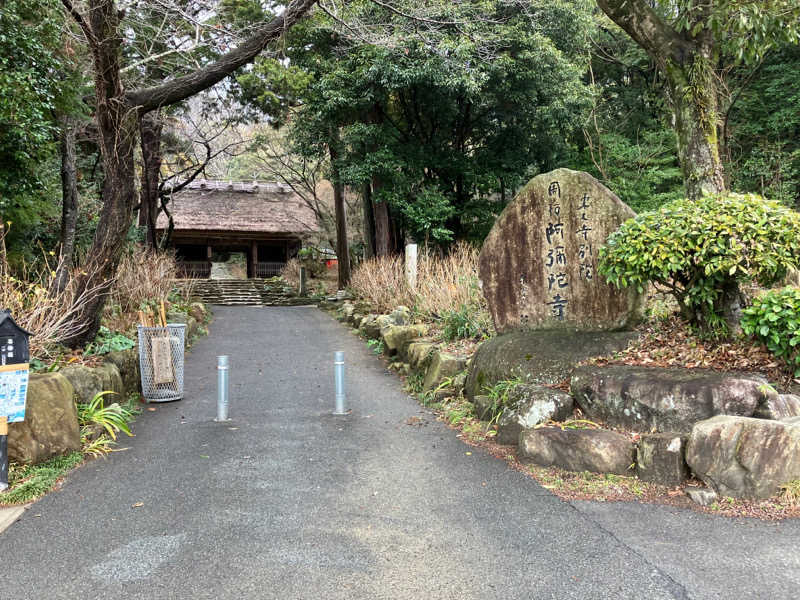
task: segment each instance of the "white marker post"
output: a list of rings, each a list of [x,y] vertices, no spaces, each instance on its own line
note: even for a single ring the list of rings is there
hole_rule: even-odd
[[[411,290],[415,290],[417,282],[417,244],[408,243],[405,247],[405,271],[407,283]]]

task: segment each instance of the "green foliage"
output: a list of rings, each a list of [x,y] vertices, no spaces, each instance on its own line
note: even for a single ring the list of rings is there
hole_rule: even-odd
[[[659,210],[641,214],[623,224],[618,231],[611,235],[599,254],[599,272],[610,282],[619,287],[633,286],[641,293],[647,283],[651,282],[670,292],[677,300],[686,319],[708,331],[718,329],[724,334],[723,314],[726,300],[738,293],[740,283],[753,281],[763,285],[773,284],[785,275],[788,268],[795,266],[800,258],[800,215],[776,202],[751,194],[743,195],[732,194],[704,197],[697,201],[681,200],[670,203]]]
[[[489,421],[494,424],[502,415],[509,404],[509,396],[511,391],[523,383],[522,379],[518,377],[512,379],[500,381],[491,386],[484,387],[484,391],[491,401],[489,413]]]
[[[135,341],[124,334],[119,332],[112,332],[106,326],[101,326],[97,335],[94,341],[87,345],[84,355],[101,355],[128,349],[135,347]]]
[[[800,109],[800,46],[787,45],[771,53],[757,69],[738,69],[732,78],[742,91],[729,113],[726,144],[729,155],[729,163],[726,168],[731,177],[731,185],[735,189],[755,192],[779,201],[789,206],[800,207]]]
[[[9,466],[9,490],[0,495],[0,505],[12,505],[30,502],[51,491],[56,482],[68,472],[82,463],[85,456],[80,452],[74,452],[65,456],[56,457],[35,465],[19,465],[12,462]]]
[[[442,314],[443,331],[442,334],[445,340],[450,341],[458,339],[477,339],[486,337],[488,334],[486,323],[481,322],[481,314],[474,309],[466,305],[462,304],[457,310],[448,311]]]
[[[60,19],[53,0],[37,0],[31,1],[9,0],[0,7],[0,213],[5,213],[10,206],[9,199],[29,193],[36,188],[38,180],[37,168],[53,148],[54,125],[51,115],[56,106],[57,86],[56,70],[58,65],[53,55],[53,49],[58,43]]]
[[[371,339],[367,341],[367,346],[372,350],[374,354],[379,355],[383,354],[384,348],[384,343],[382,339]]]
[[[375,202],[388,204],[393,220],[417,240],[447,245],[452,239],[480,238],[513,192],[533,170],[550,165],[557,149],[565,145],[565,133],[578,124],[588,105],[589,92],[581,83],[590,19],[588,3],[556,0],[535,0],[524,13],[495,0],[487,2],[426,3],[427,17],[441,23],[458,21],[461,25],[431,27],[422,40],[407,20],[368,1],[347,3],[346,20],[386,30],[388,38],[379,45],[360,42],[352,36],[338,34],[339,24],[318,13],[317,20],[292,32],[295,37],[287,52],[294,64],[314,75],[305,98],[292,121],[294,151],[309,157],[322,155],[337,136],[341,141],[335,167],[342,181],[357,190],[370,181]]]
[[[771,290],[754,299],[752,305],[744,310],[741,324],[744,332],[757,338],[777,357],[784,360],[795,369],[795,376],[800,376],[800,289],[793,287],[788,287],[778,290]]]
[[[121,431],[132,437],[128,424],[134,417],[134,413],[131,409],[121,406],[116,402],[108,406],[104,406],[104,396],[116,393],[110,391],[98,392],[89,403],[77,403],[79,425],[83,427],[89,425],[99,425],[109,435],[112,440],[116,440],[116,435]]]

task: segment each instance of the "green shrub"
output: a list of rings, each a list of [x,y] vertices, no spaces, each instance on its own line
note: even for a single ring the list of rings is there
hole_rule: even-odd
[[[475,339],[487,336],[487,324],[481,322],[481,317],[484,316],[476,307],[474,309],[462,304],[458,309],[443,312],[442,316],[443,328],[443,336],[445,340],[450,341],[458,339]]]
[[[762,285],[771,285],[786,274],[787,268],[795,266],[800,258],[800,214],[780,204],[752,194],[705,196],[695,201],[685,199],[669,203],[658,210],[641,214],[623,224],[618,231],[611,235],[599,253],[599,272],[610,282],[620,287],[634,286],[641,292],[649,281],[672,294],[678,302],[684,319],[708,333],[726,334],[737,318],[736,307],[741,305],[740,283],[755,281]]]
[[[800,375],[800,289],[791,287],[778,290],[772,290],[754,299],[752,306],[744,310],[742,321],[742,328],[746,334],[755,336],[777,357],[783,359],[795,369],[795,376]]]

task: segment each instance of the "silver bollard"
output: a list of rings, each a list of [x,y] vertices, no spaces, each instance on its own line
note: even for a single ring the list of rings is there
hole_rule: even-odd
[[[334,365],[335,369],[335,408],[334,415],[347,415],[345,391],[345,383],[344,379],[345,375],[344,351],[336,351]]]
[[[217,416],[215,421],[220,422],[224,422],[229,420],[228,416],[229,394],[229,356],[217,356],[218,362],[217,366],[218,374],[217,382],[218,386],[217,409]]]

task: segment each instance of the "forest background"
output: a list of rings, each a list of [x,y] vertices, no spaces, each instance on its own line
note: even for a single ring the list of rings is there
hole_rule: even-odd
[[[561,166],[590,172],[640,213],[692,192],[677,148],[676,89],[656,54],[644,48],[609,18],[615,3],[555,0],[494,0],[422,3],[357,0],[347,3],[321,2],[255,58],[203,92],[161,106],[137,118],[135,147],[136,207],[146,212],[145,227],[129,226],[127,238],[158,246],[153,223],[183,181],[195,176],[239,180],[279,180],[292,186],[316,211],[323,229],[318,244],[337,247],[336,203],[345,208],[348,252],[354,259],[397,252],[408,239],[446,250],[456,240],[480,243],[504,206],[532,176]],[[114,7],[120,90],[152,89],[213,64],[295,5],[251,0],[125,2],[7,1],[0,10],[0,248],[11,269],[59,255],[65,271],[81,263],[95,238],[107,176],[92,95],[97,82],[97,57],[86,48],[94,23],[79,17]],[[797,16],[782,3],[661,1],[639,2],[665,22],[696,37],[704,35],[699,23],[724,43],[714,46],[707,78],[715,99],[707,107],[727,189],[761,194],[795,208],[800,204],[800,49],[796,44]],[[705,4],[723,6],[726,20],[720,26],[717,14],[699,14]],[[319,183],[332,182],[332,199]],[[66,239],[74,240],[74,249],[65,254]]]

